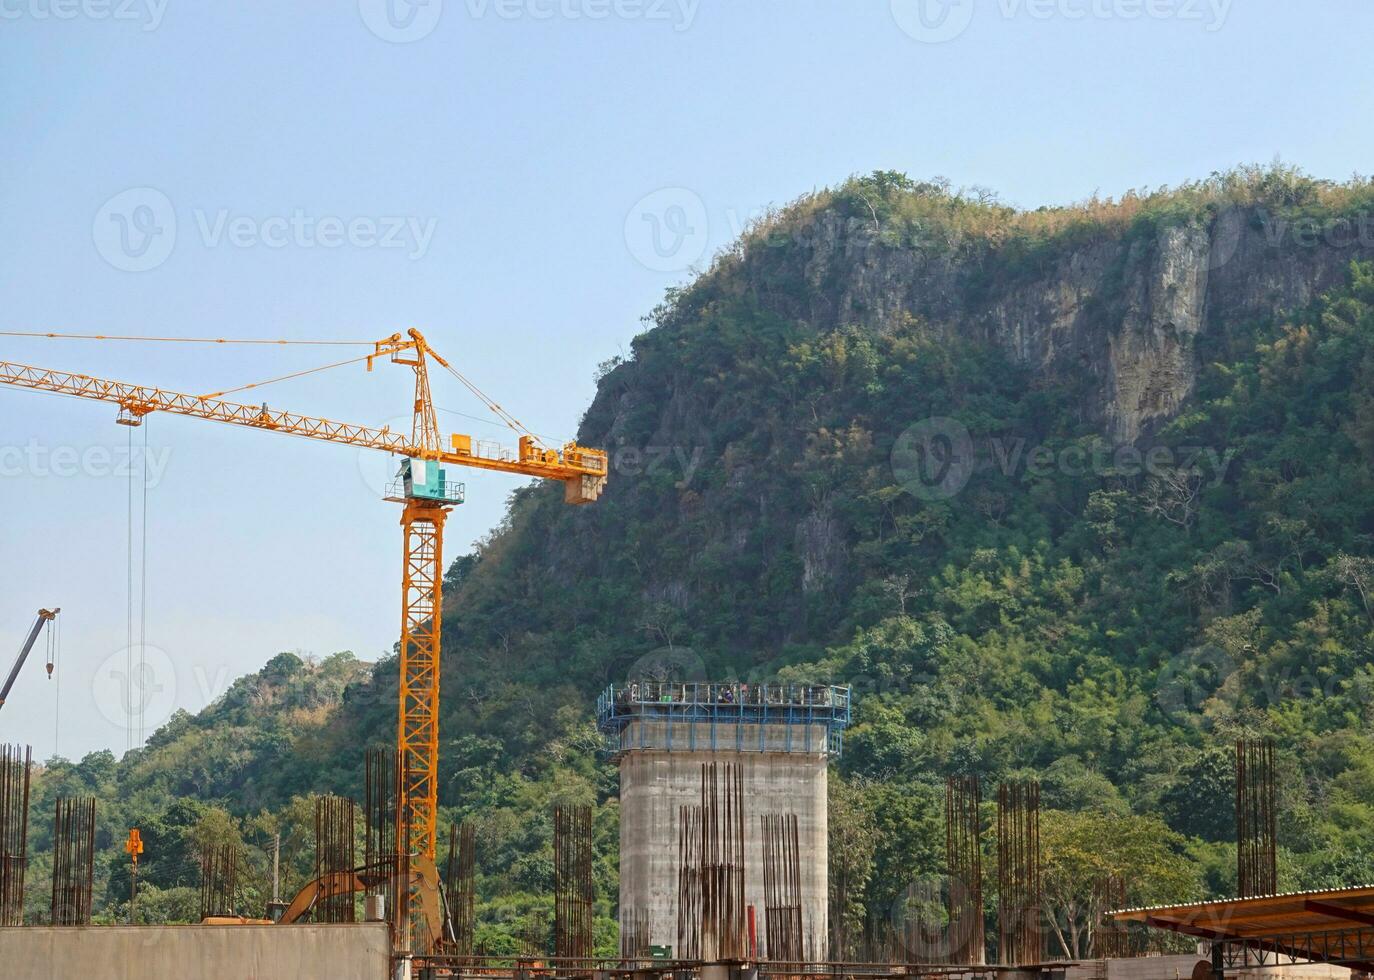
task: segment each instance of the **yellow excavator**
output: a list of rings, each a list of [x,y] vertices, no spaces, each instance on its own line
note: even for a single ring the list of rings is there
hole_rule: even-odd
[[[276,918],[252,918],[240,916],[208,916],[201,921],[207,925],[289,925],[307,921],[320,902],[336,896],[388,889],[394,873],[390,867],[365,867],[354,870],[328,873],[307,883]],[[453,939],[447,933],[449,918],[436,864],[424,855],[410,858],[408,889],[411,903],[418,903],[418,918],[423,932],[430,937]]]

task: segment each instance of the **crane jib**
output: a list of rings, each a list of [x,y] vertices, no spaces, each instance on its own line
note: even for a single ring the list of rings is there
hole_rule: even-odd
[[[568,481],[589,478],[604,482],[608,469],[606,453],[570,443],[558,451],[537,447],[529,436],[522,436],[518,453],[493,444],[473,443],[469,436],[452,436],[454,451],[438,451],[416,445],[410,437],[387,427],[377,428],[274,409],[265,404],[254,406],[0,360],[0,383],[116,404],[120,409],[122,422],[137,426],[145,415],[162,412],[266,430],[391,453],[412,458]],[[593,500],[600,493],[599,483],[587,493]]]

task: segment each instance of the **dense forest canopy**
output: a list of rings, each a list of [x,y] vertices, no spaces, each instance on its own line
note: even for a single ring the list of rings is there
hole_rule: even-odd
[[[1282,888],[1374,882],[1374,662],[1374,237],[1366,220],[1374,189],[1366,180],[1330,185],[1279,166],[1236,171],[1185,187],[1032,212],[887,172],[854,179],[766,216],[691,285],[671,291],[625,358],[606,362],[579,438],[610,450],[614,470],[605,498],[590,508],[565,508],[559,487],[526,486],[513,493],[506,522],[447,574],[441,801],[445,818],[477,820],[481,941],[493,953],[515,948],[532,915],[551,917],[551,803],[596,805],[598,944],[615,948],[616,776],[590,720],[596,693],[609,682],[667,670],[725,679],[847,683],[856,689],[857,718],[832,773],[833,855],[847,881],[846,934],[859,935],[942,869],[944,777],[1037,778],[1043,784],[1047,901],[1066,953],[1083,952],[1086,890],[1101,875],[1127,875],[1131,904],[1233,892],[1232,745],[1236,737],[1273,737],[1279,750]],[[178,715],[137,752],[49,762],[36,784],[29,912],[40,919],[52,797],[89,792],[101,797],[100,915],[122,917],[128,876],[117,844],[135,823],[149,842],[142,918],[179,921],[195,914],[194,850],[202,840],[240,839],[253,857],[252,902],[265,898],[268,843],[281,832],[289,890],[309,872],[310,793],[361,794],[362,751],[394,737],[395,660],[365,666],[344,653],[316,662],[283,653],[198,716]],[[1098,260],[1102,273],[1068,299],[1092,341],[1115,351],[1170,297],[1133,285],[1138,267],[1169,284],[1170,243],[1192,231],[1211,236],[1209,306],[1196,335],[1154,326],[1148,342],[1173,345],[1196,366],[1176,410],[1144,415],[1137,437],[1123,442],[1104,427],[1104,377],[1122,383],[1129,359],[1069,370],[1020,356],[1016,338],[997,328],[1029,291]],[[1231,212],[1266,253],[1251,275],[1219,255],[1215,231]],[[910,268],[958,287],[923,307],[891,300]],[[1310,268],[1335,269],[1302,303],[1255,314],[1253,297],[1307,295],[1290,282]]]

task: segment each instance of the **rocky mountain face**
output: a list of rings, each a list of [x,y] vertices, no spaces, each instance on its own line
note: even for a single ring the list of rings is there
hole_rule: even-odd
[[[1171,417],[1194,390],[1203,338],[1224,335],[1235,326],[1302,307],[1344,279],[1350,262],[1374,256],[1374,223],[1358,215],[1342,218],[1282,215],[1265,205],[1230,206],[1145,230],[1107,226],[1009,278],[998,277],[999,249],[965,241],[970,247],[950,250],[946,237],[927,230],[890,235],[880,219],[871,223],[830,208],[808,216],[799,227],[752,242],[745,248],[736,274],[750,282],[763,306],[820,333],[855,324],[874,331],[897,330],[913,316],[935,335],[973,337],[1002,350],[1046,381],[1089,382],[1087,410],[1106,436],[1117,442],[1133,442]],[[801,279],[806,289],[769,289],[769,282],[795,283]]]
[[[688,637],[707,608],[735,625],[711,631],[710,642],[772,649],[827,635],[837,611],[872,572],[852,559],[875,529],[857,526],[850,500],[858,493],[894,493],[891,450],[901,431],[923,418],[953,414],[980,398],[1000,404],[987,426],[1035,432],[1036,418],[1014,418],[1024,393],[1057,391],[1084,426],[1115,445],[1144,444],[1189,401],[1204,363],[1225,359],[1256,323],[1303,307],[1346,278],[1351,262],[1374,256],[1374,233],[1361,214],[1313,204],[1298,209],[1276,201],[1186,201],[1086,215],[1037,240],[1000,232],[1019,218],[1008,209],[986,208],[993,225],[972,228],[957,208],[913,218],[903,205],[930,192],[923,185],[826,194],[788,209],[752,231],[691,286],[671,294],[628,360],[606,373],[579,433],[580,441],[612,451],[612,477],[604,504],[571,512],[527,502],[515,508],[511,531],[492,557],[525,556],[517,581],[549,585],[525,593],[532,608],[548,609],[562,583],[589,577],[634,584],[612,627],[642,647],[674,638],[662,618]],[[930,343],[972,371],[1015,376],[991,385],[976,377],[941,389],[919,386],[901,395],[892,350],[910,343]],[[608,677],[630,658],[609,656]],[[568,613],[596,620],[585,607]]]

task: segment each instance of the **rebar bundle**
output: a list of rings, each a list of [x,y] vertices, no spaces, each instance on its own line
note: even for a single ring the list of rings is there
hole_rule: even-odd
[[[763,870],[766,952],[768,959],[795,964],[804,959],[798,823],[795,813],[781,814],[764,814],[760,816],[763,854]]]
[[[974,775],[948,777],[946,783],[945,815],[946,825],[946,868],[948,881],[947,910],[947,949],[944,954],[948,962],[955,964],[983,964],[985,956],[982,883],[981,814],[981,790],[979,778]]]
[[[744,893],[744,850],[743,779],[742,768],[734,764],[702,764],[701,805],[680,807],[679,822],[679,872],[678,949],[680,958],[719,962],[747,960],[749,952]]]
[[[1108,919],[1106,915],[1109,911],[1126,908],[1126,881],[1121,875],[1111,874],[1094,883],[1092,898],[1092,916],[1093,932],[1092,955],[1094,959],[1125,958],[1133,955],[1127,926]]]
[[[555,955],[564,958],[591,959],[593,952],[593,916],[594,894],[592,874],[592,809],[588,806],[555,805],[554,814],[555,888]]]
[[[547,923],[545,914],[542,910],[536,909],[527,914],[524,922],[522,939],[523,955],[527,957],[543,957],[547,952]]]
[[[898,923],[901,928],[897,934],[901,947],[891,959],[895,962],[903,961],[910,964],[950,963],[950,947],[958,945],[948,914],[948,897],[937,878],[914,881],[903,896]]]
[[[445,883],[449,920],[449,936],[455,955],[472,956],[474,952],[475,910],[475,826],[466,821],[461,825],[451,825],[449,853],[445,877]]]
[[[315,873],[317,879],[340,873],[352,873],[355,869],[355,844],[354,825],[356,806],[353,800],[330,796],[315,798]],[[327,895],[316,902],[313,912],[313,920],[318,923],[350,923],[356,920],[354,893],[349,889],[339,894]]]
[[[621,957],[628,959],[637,959],[647,957],[650,946],[654,945],[652,933],[652,917],[648,910],[626,908],[622,908],[620,916]]]
[[[702,904],[701,889],[702,864],[702,809],[700,805],[682,805],[679,810],[679,846],[676,956],[684,960],[701,960]]]
[[[1241,740],[1236,743],[1236,825],[1239,896],[1243,898],[1275,894],[1277,890],[1276,844],[1276,815],[1273,741],[1267,739],[1262,741]]]
[[[200,920],[212,916],[235,916],[238,874],[241,858],[240,850],[235,844],[227,843],[218,845],[206,844],[202,846],[200,858]]]
[[[364,806],[366,827],[365,852],[365,864],[372,866],[394,858],[398,851],[396,833],[398,810],[399,780],[396,767],[396,751],[387,749],[373,749],[365,752],[365,793]]]
[[[999,951],[1003,964],[1030,964],[1042,961],[1042,935],[1040,927],[1041,888],[1039,823],[1040,791],[1038,781],[1001,783],[998,792]]]
[[[22,754],[19,746],[4,745],[0,750],[0,926],[22,926],[23,914],[23,896],[26,862],[30,777],[32,766],[31,747],[24,747]]]
[[[374,894],[383,895],[385,916],[391,927],[393,945],[399,949],[402,942],[402,927],[408,908],[408,892],[403,865],[407,865],[406,850],[398,839],[398,827],[401,781],[396,761],[397,755],[393,749],[372,749],[365,752],[364,816],[366,825],[364,862],[369,871],[381,875],[384,883],[374,888]]]
[[[859,960],[868,963],[895,963],[904,961],[906,957],[897,947],[906,940],[905,929],[899,929],[889,917],[880,911],[870,910],[866,916],[861,944],[856,952]]]
[[[53,925],[68,926],[90,925],[91,909],[96,802],[94,798],[57,798],[53,838],[54,848],[52,881],[51,920]]]

